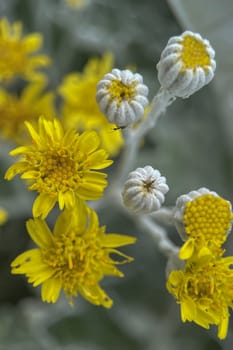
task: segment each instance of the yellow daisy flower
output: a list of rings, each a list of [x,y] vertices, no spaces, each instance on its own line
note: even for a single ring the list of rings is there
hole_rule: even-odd
[[[42,36],[36,32],[23,37],[22,34],[22,22],[16,22],[11,25],[5,17],[0,20],[0,81],[8,82],[17,76],[21,76],[27,80],[35,80],[43,75],[36,70],[39,68],[46,66],[51,62],[47,55],[39,55],[35,53],[42,47]]]
[[[133,259],[122,253],[115,248],[134,243],[136,238],[113,233],[111,234],[105,234],[105,227],[99,227],[98,216],[92,209],[88,208],[84,205],[82,205],[74,210],[65,210],[57,219],[53,232],[51,232],[45,221],[38,218],[28,220],[26,225],[30,236],[39,248],[32,249],[19,255],[11,264],[13,274],[25,274],[29,282],[35,287],[42,284],[41,295],[43,302],[55,303],[58,299],[62,289],[72,305],[72,297],[76,297],[79,293],[90,302],[96,305],[102,305],[108,308],[113,304],[111,299],[100,286],[99,282],[103,279],[105,275],[123,277],[124,275],[115,265],[132,261]],[[120,259],[116,260],[109,256],[112,254]]]
[[[63,125],[64,123],[65,128],[75,128],[80,131],[85,130],[96,130],[100,137],[102,147],[108,151],[113,156],[117,154],[123,145],[123,139],[121,135],[121,130],[117,129],[115,124],[110,124],[104,114],[100,112],[96,99],[96,88],[97,84],[104,75],[112,69],[113,65],[113,57],[110,53],[104,55],[101,59],[95,58],[89,60],[82,73],[75,73],[67,75],[64,79],[59,88],[59,92],[63,99],[62,111],[61,112]]]
[[[188,321],[192,321],[201,326],[207,329],[213,324],[218,326],[218,337],[223,340],[227,335],[229,319],[229,308],[233,309],[233,272],[232,268],[233,262],[233,257],[217,258],[209,256],[211,255],[199,257],[196,254],[194,257],[186,262],[184,270],[175,270],[170,273],[168,278],[167,285],[168,291],[174,295],[181,308],[181,318],[183,322]]]
[[[42,117],[38,120],[38,131],[35,130],[31,123],[25,122],[32,139],[32,144],[19,147],[11,151],[9,155],[16,156],[21,155],[21,159],[10,167],[5,174],[5,179],[10,180],[17,174],[22,174],[20,178],[30,180],[29,190],[36,190],[39,194],[33,205],[33,216],[45,218],[57,202],[61,210],[65,207],[72,208],[79,199],[86,200],[94,200],[100,198],[107,183],[105,173],[95,171],[111,165],[112,161],[107,159],[108,153],[104,150],[99,148],[99,138],[95,131],[87,131],[79,135],[73,130],[64,131],[61,124],[58,120],[49,121]]]
[[[51,117],[55,117],[54,100],[54,94],[50,92],[44,92],[45,85],[45,81],[42,80],[29,83],[22,91],[20,96],[6,92],[8,91],[0,87],[0,130],[3,137],[14,141],[19,144],[24,144],[28,142],[28,134],[25,126],[24,121],[36,122],[41,114]]]

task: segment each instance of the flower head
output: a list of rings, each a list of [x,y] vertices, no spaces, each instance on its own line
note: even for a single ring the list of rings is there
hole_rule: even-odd
[[[105,150],[99,148],[99,136],[93,131],[87,131],[79,135],[73,130],[64,131],[60,122],[55,119],[51,121],[41,117],[38,122],[38,131],[35,130],[31,123],[25,122],[32,139],[32,144],[25,146],[19,147],[10,152],[10,155],[15,156],[21,155],[21,159],[10,167],[6,173],[5,178],[9,180],[13,178],[16,174],[22,174],[21,178],[30,180],[29,190],[36,190],[39,194],[33,205],[33,217],[43,216],[42,218],[46,217],[57,201],[60,209],[73,207],[78,199],[87,200],[93,200],[101,197],[107,184],[106,179],[106,174],[96,171],[110,165],[112,161],[107,159],[108,155]]]
[[[188,321],[192,321],[207,329],[213,324],[218,326],[218,337],[223,340],[227,334],[229,318],[229,313],[228,309],[233,307],[233,291],[232,287],[233,281],[233,271],[232,267],[233,263],[233,257],[228,257],[215,259],[209,256],[198,257],[196,256],[186,262],[184,270],[173,270],[168,277],[167,286],[168,291],[174,295],[181,308],[181,318],[183,322]]]
[[[50,62],[49,58],[45,55],[39,55],[35,53],[41,48],[42,44],[42,36],[37,33],[30,34],[22,38],[22,25],[20,22],[16,22],[11,25],[6,18],[0,19],[0,81],[6,82],[10,81],[17,76],[21,76],[27,80],[34,80],[41,77],[43,75],[37,71],[37,69],[48,65]]]
[[[223,252],[220,248],[225,241],[229,232],[230,232],[233,218],[232,210],[230,202],[217,195],[217,193],[201,187],[200,189],[181,196],[177,200],[174,212],[174,218],[176,227],[182,238],[186,241],[180,251],[180,257],[184,259],[190,258],[197,250],[199,254],[207,254],[208,252],[217,254],[221,254]]]
[[[28,134],[24,122],[29,121],[33,123],[37,122],[40,115],[43,114],[49,117],[49,118],[54,117],[55,113],[54,106],[54,95],[50,92],[44,92],[45,82],[40,80],[28,84],[22,91],[20,96],[6,92],[8,91],[0,87],[0,131],[3,137],[14,141],[20,144],[24,144],[28,142]]]
[[[91,58],[86,65],[82,73],[73,73],[66,75],[59,88],[59,92],[63,99],[61,114],[61,119],[63,124],[66,129],[73,128],[77,129],[78,131],[89,130],[94,130],[99,134],[101,145],[110,155],[117,155],[123,144],[123,139],[121,135],[121,130],[113,130],[116,126],[109,123],[105,116],[99,109],[96,99],[96,86],[99,81],[108,71],[112,69],[113,63],[113,57],[111,53],[106,53],[100,58]]]
[[[112,301],[99,284],[105,275],[123,277],[123,274],[115,265],[132,261],[133,259],[117,250],[118,247],[134,243],[136,238],[113,233],[109,234],[105,234],[105,227],[100,227],[97,215],[92,209],[88,208],[84,204],[73,210],[66,209],[57,219],[53,232],[51,232],[45,221],[39,218],[32,219],[27,222],[27,229],[32,239],[38,246],[38,248],[27,251],[18,256],[11,264],[13,274],[25,274],[29,282],[35,287],[42,284],[41,296],[43,301],[51,303],[55,303],[58,299],[62,289],[72,304],[72,299],[78,295],[79,293],[90,302],[96,305],[102,305],[105,307],[111,307]],[[114,253],[115,259],[109,256]]]
[[[165,199],[164,195],[168,192],[169,188],[166,182],[166,178],[162,176],[158,169],[154,169],[150,166],[146,166],[143,168],[138,168],[134,171],[130,172],[126,181],[124,187],[122,194],[125,206],[136,212],[141,213],[149,213],[158,210],[161,206]]]
[[[170,38],[166,46],[162,52],[160,60],[157,66],[159,82],[163,88],[168,90],[173,95],[179,97],[186,98],[188,97],[206,85],[213,79],[216,66],[216,63],[214,59],[215,53],[208,40],[202,38],[200,34],[194,33],[190,31],[185,31],[182,35],[173,37]]]
[[[148,96],[148,90],[147,86],[143,84],[143,79],[141,75],[137,73],[133,73],[129,70],[112,69],[111,73],[106,74],[103,78],[97,85],[97,89],[96,98],[100,109],[107,117],[110,123],[113,123],[120,127],[125,127],[138,121],[144,115],[144,110],[148,103],[147,94]]]

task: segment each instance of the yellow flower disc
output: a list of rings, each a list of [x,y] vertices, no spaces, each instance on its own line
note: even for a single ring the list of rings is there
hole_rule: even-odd
[[[182,47],[181,58],[183,65],[183,66],[182,70],[185,71],[190,68],[192,69],[196,69],[197,67],[201,67],[205,69],[205,67],[209,66],[211,62],[210,60],[210,56],[207,51],[206,49],[206,45],[201,41],[194,37],[190,35],[185,35],[181,43]]]
[[[220,245],[225,241],[227,233],[231,227],[231,223],[233,216],[231,210],[231,206],[230,202],[218,196],[215,196],[211,194],[204,194],[187,203],[185,209],[183,219],[184,220],[185,230],[187,234],[193,237],[202,237],[206,241],[211,240],[215,240],[218,245]]]

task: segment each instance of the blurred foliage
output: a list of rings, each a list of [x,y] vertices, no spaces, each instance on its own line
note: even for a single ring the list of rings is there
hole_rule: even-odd
[[[174,350],[182,348],[205,350],[221,350],[228,349],[233,339],[233,331],[224,342],[219,342],[212,331],[207,331],[191,324],[182,324],[180,320],[179,309],[172,297],[167,293],[165,286],[165,272],[166,260],[152,243],[150,237],[145,236],[129,219],[116,212],[113,207],[100,212],[101,223],[107,225],[109,232],[114,231],[138,236],[138,241],[136,245],[127,249],[127,253],[135,257],[135,262],[123,268],[126,276],[123,280],[107,279],[104,283],[115,302],[113,308],[108,310],[89,305],[79,297],[73,309],[63,300],[55,305],[43,305],[24,280],[10,275],[9,263],[17,254],[25,249],[29,244],[24,225],[25,221],[31,214],[32,195],[28,193],[20,181],[15,180],[10,184],[2,180],[0,184],[1,197],[0,204],[10,211],[10,221],[1,228],[0,267],[1,278],[0,301],[0,350],[62,349],[69,350],[77,349],[84,350]],[[69,8],[64,0],[2,0],[0,4],[0,14],[13,21],[20,20],[24,23],[25,32],[39,31],[44,35],[45,53],[52,57],[53,64],[48,70],[50,86],[55,89],[66,73],[81,70],[89,57],[102,55],[104,51],[112,51],[115,57],[117,67],[136,66],[150,88],[152,97],[158,88],[155,67],[162,49],[170,36],[180,33],[185,25],[178,14],[188,11],[180,2],[169,1],[171,8],[165,0],[87,0],[86,5],[80,8]],[[227,94],[221,93],[218,82],[208,86],[187,100],[177,100],[160,120],[156,129],[150,131],[144,141],[135,165],[142,166],[149,164],[159,169],[167,177],[170,190],[166,203],[173,206],[176,196],[204,185],[229,199],[233,198],[232,179],[232,141],[233,123],[229,116],[229,110],[233,111],[232,95],[233,87],[228,81],[229,90]],[[7,154],[12,145],[2,144],[1,149],[2,178],[10,160]],[[212,15],[215,20],[220,15],[214,6],[208,15],[208,22]],[[169,234],[179,245],[179,239],[175,231],[170,228]],[[197,12],[202,10],[198,7],[199,1],[189,1]],[[194,29],[199,30],[198,21]],[[219,21],[226,17],[221,15]],[[193,17],[190,11],[189,19]]]

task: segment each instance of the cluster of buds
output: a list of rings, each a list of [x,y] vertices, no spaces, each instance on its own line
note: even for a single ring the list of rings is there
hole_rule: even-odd
[[[228,237],[232,225],[233,215],[230,202],[221,197],[216,193],[205,188],[201,188],[178,198],[171,218],[184,242],[180,249],[179,254],[173,253],[181,264],[179,264],[168,272],[167,290],[174,295],[181,308],[181,315],[182,321],[192,321],[207,329],[212,323],[218,327],[218,336],[221,340],[226,337],[229,318],[229,308],[233,308],[233,268],[233,257],[224,257],[223,245]],[[189,31],[185,31],[182,35],[170,38],[162,53],[157,65],[158,79],[161,86],[159,93],[153,99],[150,110],[141,129],[145,126],[147,120],[157,119],[158,110],[163,111],[176,97],[187,98],[209,83],[213,79],[216,67],[215,52],[208,40],[202,38],[200,34]],[[132,126],[143,117],[148,101],[148,88],[144,85],[142,75],[125,70],[113,69],[111,73],[106,74],[97,86],[96,98],[100,109],[106,116],[109,122],[115,124],[121,128]],[[149,214],[159,210],[164,202],[165,196],[169,189],[165,177],[160,175],[160,171],[148,165],[130,172],[123,186],[122,196],[124,205],[130,210],[137,214]]]
[[[160,60],[157,65],[158,77],[162,89],[166,91],[173,97],[187,98],[206,85],[213,79],[216,66],[215,57],[215,52],[208,40],[202,38],[200,34],[186,31],[179,36],[171,37],[161,54]],[[120,70],[115,68],[109,73],[104,76],[102,80],[98,83],[96,97],[100,110],[105,114],[109,121],[121,128],[134,124],[140,120],[148,103],[148,88],[143,82],[142,76],[138,73],[134,73],[129,70]]]

